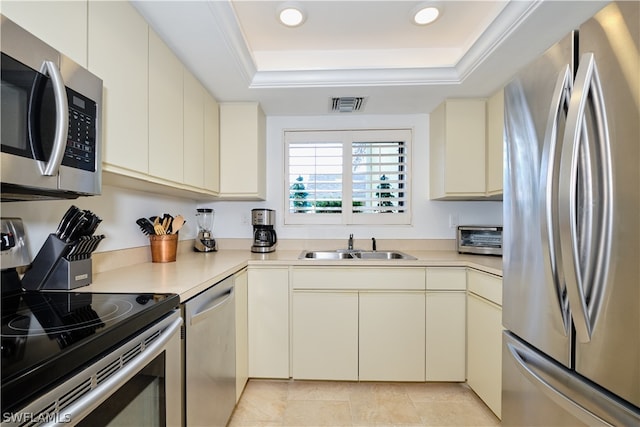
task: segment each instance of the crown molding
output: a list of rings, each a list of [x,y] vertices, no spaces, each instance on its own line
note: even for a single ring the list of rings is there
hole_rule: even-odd
[[[453,67],[388,68],[329,70],[302,70],[262,71],[258,70],[239,23],[231,2],[211,0],[207,2],[212,13],[212,17],[248,88],[290,88],[313,87],[380,86],[434,85],[445,84],[460,84],[501,45],[500,44],[542,3],[537,1],[510,1],[487,29]]]

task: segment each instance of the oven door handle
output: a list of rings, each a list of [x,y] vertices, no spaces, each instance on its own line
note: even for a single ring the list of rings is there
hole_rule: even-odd
[[[75,402],[68,407],[62,409],[59,419],[62,422],[46,424],[48,426],[63,426],[68,425],[69,420],[74,423],[78,422],[88,415],[109,397],[125,384],[149,363],[164,351],[167,344],[180,330],[182,323],[182,317],[176,319],[165,328],[158,339],[148,346],[145,349],[140,355],[111,377],[99,385],[84,397]]]

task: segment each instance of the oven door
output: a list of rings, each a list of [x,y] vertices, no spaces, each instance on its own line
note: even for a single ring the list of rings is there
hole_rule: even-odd
[[[83,369],[65,382],[22,409],[11,414],[3,414],[2,425],[68,425],[104,426],[111,425],[178,426],[182,424],[180,329],[183,321],[177,309],[170,315],[109,353],[97,362]]]

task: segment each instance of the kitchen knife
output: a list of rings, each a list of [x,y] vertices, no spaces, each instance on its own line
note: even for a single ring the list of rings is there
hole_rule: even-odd
[[[56,231],[56,236],[61,237],[61,235],[64,229],[68,226],[69,222],[74,214],[79,210],[75,205],[72,205],[65,213],[62,218]]]

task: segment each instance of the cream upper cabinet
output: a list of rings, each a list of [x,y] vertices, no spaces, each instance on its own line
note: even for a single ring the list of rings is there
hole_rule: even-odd
[[[31,33],[84,67],[87,67],[87,1],[36,1],[14,0],[1,0],[0,5],[0,12]]]
[[[232,199],[262,200],[266,199],[266,118],[258,102],[219,103],[220,115],[220,197]]]
[[[430,116],[430,199],[468,199],[484,197],[486,193],[485,176],[485,164],[486,104],[484,99],[452,99],[444,102],[433,111]]]
[[[468,344],[467,377],[468,384],[497,416],[501,418],[502,338],[502,318],[501,297],[502,281],[500,277],[470,269],[468,269],[468,280],[469,292],[467,304],[467,322]]]
[[[219,107],[217,101],[207,91],[204,95],[204,189],[218,194],[220,190],[220,153],[219,130]]]
[[[487,156],[486,160],[487,168],[486,192],[490,196],[502,195],[503,191],[503,172],[504,128],[504,91],[501,89],[488,99],[487,104]]]
[[[465,381],[466,375],[466,269],[450,267],[428,267],[426,273],[426,381]]]
[[[250,266],[248,272],[248,325],[249,359],[249,378],[290,378],[289,353],[289,329],[290,325],[289,316],[289,267],[262,268]]]
[[[205,125],[204,127],[205,113],[204,95],[205,90],[198,80],[188,70],[184,70],[183,76],[184,80],[184,156],[183,160],[184,176],[184,183],[195,187],[204,188],[205,186],[204,178],[205,154],[204,148],[205,144],[204,135]]]
[[[184,171],[183,162],[184,151],[183,138],[184,125],[183,114],[183,65],[165,43],[160,39],[156,33],[150,30],[149,35],[149,174],[153,176],[179,183],[183,182]]]
[[[148,38],[148,25],[129,2],[89,2],[89,70],[103,79],[103,162],[105,171],[121,170],[125,173],[148,173],[149,150],[148,143]],[[113,22],[118,22],[118,30],[114,31]]]

